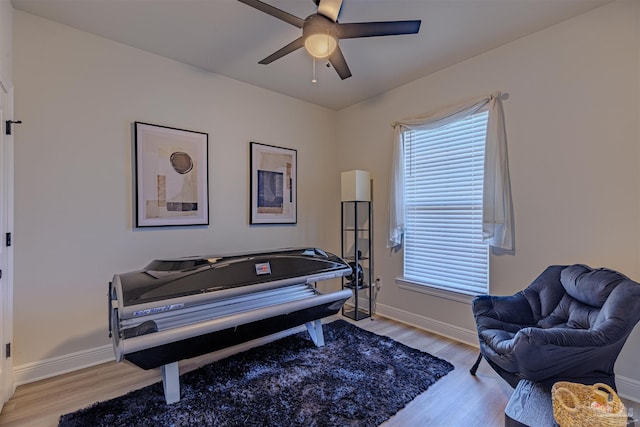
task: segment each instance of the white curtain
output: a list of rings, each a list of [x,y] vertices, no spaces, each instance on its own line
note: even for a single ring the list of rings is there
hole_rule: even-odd
[[[404,231],[404,165],[405,131],[434,129],[463,119],[480,111],[489,110],[485,148],[485,156],[483,198],[483,240],[489,244],[495,252],[515,253],[513,215],[509,173],[506,134],[502,104],[502,95],[499,91],[490,95],[474,99],[464,103],[447,107],[436,112],[402,120],[392,124],[394,131],[394,142],[390,183],[389,212],[389,233],[387,247],[391,248],[401,245]]]

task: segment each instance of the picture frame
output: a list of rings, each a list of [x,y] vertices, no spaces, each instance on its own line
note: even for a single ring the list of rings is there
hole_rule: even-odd
[[[209,225],[208,150],[208,134],[204,133],[134,121],[135,149],[135,222],[137,227],[196,226]]]
[[[250,224],[297,224],[297,150],[263,144],[251,141],[250,146]]]

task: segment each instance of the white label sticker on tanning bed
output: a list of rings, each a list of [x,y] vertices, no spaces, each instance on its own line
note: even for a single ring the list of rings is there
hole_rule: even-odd
[[[270,262],[265,262],[263,263],[256,263],[255,266],[256,274],[259,275],[271,274]]]
[[[174,304],[142,310],[136,311],[133,314],[134,317],[150,315],[151,314],[155,314],[176,309],[184,308],[184,304],[180,304]]]

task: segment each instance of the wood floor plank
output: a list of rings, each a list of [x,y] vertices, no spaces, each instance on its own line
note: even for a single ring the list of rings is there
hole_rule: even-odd
[[[469,369],[476,359],[478,352],[476,348],[388,319],[376,316],[374,320],[366,319],[354,323],[362,328],[381,335],[385,335],[405,344],[447,360],[456,368],[433,385],[385,423],[381,427],[443,426],[488,427],[504,426],[504,409],[512,391],[511,387],[494,373],[485,362],[481,364],[476,377],[469,375]],[[110,362],[59,376],[19,386],[14,395],[5,405],[0,416],[0,427],[26,426],[49,427],[57,426],[60,415],[80,409],[98,401],[107,400],[161,380],[159,370],[146,371],[125,363]],[[185,372],[247,348],[251,343],[185,361],[180,363],[180,373]],[[260,346],[265,341],[257,341]]]

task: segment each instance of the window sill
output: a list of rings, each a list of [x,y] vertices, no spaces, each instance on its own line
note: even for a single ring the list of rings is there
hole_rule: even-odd
[[[401,278],[396,278],[395,281],[401,289],[412,291],[433,296],[440,298],[471,305],[472,300],[476,295],[467,294],[456,292],[446,290],[432,286],[409,281]]]

